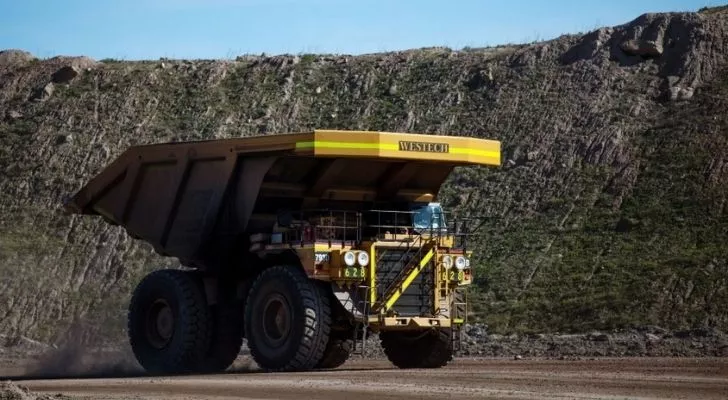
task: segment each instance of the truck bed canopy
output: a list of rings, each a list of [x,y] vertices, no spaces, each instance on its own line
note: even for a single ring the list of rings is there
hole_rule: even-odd
[[[441,185],[455,166],[468,165],[500,166],[500,142],[493,140],[435,135],[358,131],[316,130],[309,132],[190,142],[169,143],[135,146],[128,149],[95,177],[65,204],[69,212],[102,216],[108,221],[125,227],[131,235],[148,241],[161,253],[183,258],[192,257],[212,235],[219,239],[272,227],[278,210],[310,208],[364,209],[380,202],[407,201],[430,201],[435,199]]]

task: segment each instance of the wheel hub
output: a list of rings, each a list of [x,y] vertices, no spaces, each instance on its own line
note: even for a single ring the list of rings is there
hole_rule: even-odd
[[[279,294],[273,294],[265,303],[263,311],[263,331],[265,338],[265,342],[272,347],[280,347],[286,340],[291,329],[292,321],[292,315],[289,304],[283,296]]]
[[[161,299],[155,301],[150,308],[147,315],[146,334],[149,343],[156,348],[164,348],[171,339],[174,333],[175,319],[171,308],[167,301]]]

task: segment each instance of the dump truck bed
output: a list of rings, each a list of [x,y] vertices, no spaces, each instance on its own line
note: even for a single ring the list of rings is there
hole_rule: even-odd
[[[202,141],[132,146],[96,176],[65,204],[68,212],[103,216],[108,222],[123,226],[132,236],[149,242],[160,254],[174,256],[184,260],[205,262],[206,246],[214,241],[216,247],[233,244],[246,234],[269,226],[277,211],[283,209],[296,210],[305,207],[341,207],[354,209],[393,199],[414,200],[434,199],[441,185],[455,166],[466,165],[500,166],[500,141],[449,136],[379,132],[316,130],[309,132]]]

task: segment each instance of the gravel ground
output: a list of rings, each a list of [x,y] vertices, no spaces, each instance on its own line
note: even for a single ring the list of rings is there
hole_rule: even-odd
[[[284,399],[298,400],[302,398],[362,400],[376,398],[389,400],[458,398],[463,399],[642,399],[724,400],[728,397],[728,359],[654,358],[621,358],[577,361],[489,359],[457,360],[445,368],[430,370],[397,370],[384,360],[354,360],[337,370],[300,373],[260,374],[255,372],[208,375],[202,376],[106,378],[101,379],[31,380],[16,383],[28,388],[31,392],[52,395],[59,393],[75,398],[104,399]],[[29,400],[35,397],[19,398]]]
[[[464,327],[459,355],[466,357],[546,357],[550,358],[571,357],[639,357],[643,356],[658,357],[728,357],[728,335],[717,330],[703,329],[670,332],[658,327],[645,327],[619,332],[593,332],[578,334],[551,334],[509,335],[489,334],[485,325],[474,324]],[[383,355],[376,336],[370,336],[368,343],[367,358],[381,358]]]
[[[293,398],[295,390],[308,390],[327,399],[338,394],[325,374],[350,382],[347,397],[353,399],[364,398],[373,394],[396,393],[403,398],[420,398],[447,393],[461,397],[533,399],[547,392],[547,397],[598,398],[620,395],[629,398],[728,398],[728,336],[722,332],[706,329],[672,332],[656,327],[646,327],[620,332],[594,332],[578,334],[499,335],[489,333],[485,325],[467,325],[463,331],[462,349],[453,364],[437,373],[463,376],[470,388],[432,385],[426,375],[396,370],[385,360],[376,335],[369,337],[364,357],[355,354],[339,371],[321,371],[285,379],[274,373],[270,381],[248,374],[257,370],[245,346],[229,372],[241,375],[220,375],[188,378],[138,379],[143,373],[127,348],[86,349],[79,347],[56,348],[27,339],[7,341],[0,349],[0,374],[18,382],[4,382],[0,388],[0,400],[39,400],[76,398],[113,399],[145,398],[158,399],[193,395],[197,398],[233,398],[232,393],[238,390],[256,398]],[[365,384],[370,378],[383,383],[374,389]],[[136,381],[134,393],[128,391],[129,381],[119,378]],[[586,379],[598,372],[601,377],[599,382]],[[65,380],[61,378],[83,378],[92,380]],[[718,374],[722,380],[718,381],[709,374]],[[506,378],[506,371],[516,378]],[[385,376],[392,381],[383,382]]]
[[[503,357],[507,358],[574,359],[614,357],[728,357],[728,335],[720,331],[705,329],[672,332],[656,327],[645,327],[619,332],[595,332],[576,334],[500,335],[488,333],[485,325],[468,325],[463,329],[461,349],[456,356],[463,358]],[[16,340],[14,346],[0,347],[0,358],[7,374],[17,376],[49,377],[54,376],[125,376],[141,373],[140,368],[125,343],[105,348],[91,349],[80,346],[70,346],[58,349],[47,345],[29,340]],[[364,356],[354,355],[351,360],[386,360],[375,334],[368,338]],[[244,343],[239,358],[230,370],[243,371],[256,367]]]

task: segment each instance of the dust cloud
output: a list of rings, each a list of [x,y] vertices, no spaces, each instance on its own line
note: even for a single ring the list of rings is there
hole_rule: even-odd
[[[24,378],[47,378],[96,377],[118,377],[143,375],[144,371],[135,359],[131,350],[127,345],[118,344],[114,345],[100,343],[93,339],[97,336],[90,327],[82,322],[78,322],[71,327],[58,345],[47,349],[34,358],[25,369]]]
[[[49,347],[32,358],[25,368],[22,379],[99,378],[139,377],[149,375],[136,360],[130,346],[127,342],[110,344],[98,341],[99,336],[93,327],[77,320],[55,347]],[[223,373],[244,373],[256,371],[258,367],[248,354],[243,354]],[[241,350],[247,350],[245,344]]]
[[[62,348],[50,350],[43,354],[33,363],[26,368],[25,377],[42,378],[103,377],[143,376],[144,372],[129,353],[120,350],[96,349],[89,349],[79,345],[67,345]]]

